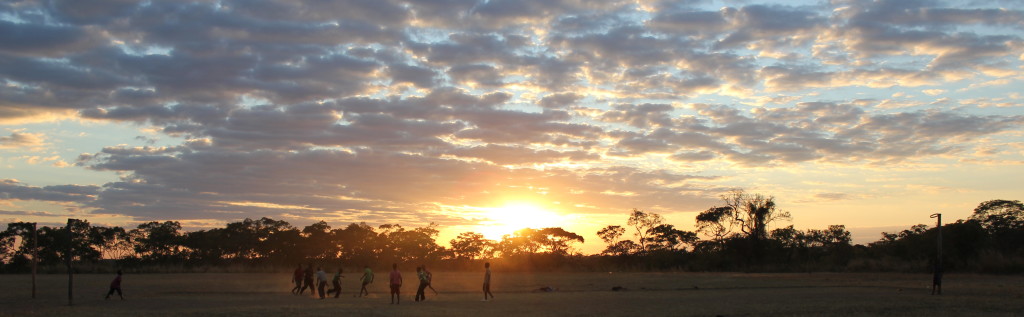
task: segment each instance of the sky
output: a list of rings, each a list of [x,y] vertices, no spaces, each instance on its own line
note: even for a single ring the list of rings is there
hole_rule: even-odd
[[[774,224],[812,230],[843,223],[860,244],[919,223],[933,224],[930,214],[942,213],[947,221],[966,218],[983,200],[1024,199],[1024,1],[829,0],[825,1],[345,0],[253,0],[137,1],[12,0],[0,2],[0,222],[31,221],[60,226],[68,218],[88,219],[92,224],[134,227],[141,222],[175,220],[191,231],[217,227],[246,218],[271,217],[300,227],[322,220],[336,227],[358,222],[416,227],[437,223],[442,245],[462,231],[480,232],[495,239],[518,228],[559,226],[584,236],[583,254],[604,249],[595,232],[606,225],[624,225],[632,208],[657,213],[682,230],[693,230],[696,213],[722,204],[720,196],[733,189],[774,196],[779,208],[792,213],[792,220]]]

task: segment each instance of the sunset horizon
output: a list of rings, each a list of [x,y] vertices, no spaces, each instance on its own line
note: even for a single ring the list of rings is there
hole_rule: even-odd
[[[322,221],[336,229],[355,223],[419,228],[435,224],[442,247],[461,233],[474,232],[494,241],[521,229],[562,228],[585,239],[571,245],[574,252],[598,254],[607,247],[597,232],[608,226],[624,226],[634,209],[661,216],[676,229],[697,233],[696,215],[725,203],[722,198],[735,190],[767,196],[792,218],[770,223],[769,230],[791,226],[801,231],[844,224],[855,244],[867,244],[918,224],[935,225],[933,214],[940,213],[947,224],[968,218],[983,201],[1024,199],[1024,3],[1016,1],[657,1],[493,0],[269,1],[23,1],[0,3],[0,213],[0,223],[31,222],[59,228],[70,218],[130,229],[151,221],[177,221],[185,231],[207,230],[245,219],[271,218],[300,228]]]

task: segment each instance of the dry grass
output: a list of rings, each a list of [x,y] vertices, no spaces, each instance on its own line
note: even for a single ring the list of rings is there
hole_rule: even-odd
[[[788,316],[1024,316],[1024,276],[946,275],[944,296],[929,296],[930,276],[921,274],[865,274],[825,273],[803,274],[663,273],[511,273],[494,270],[494,289],[497,299],[481,303],[480,286],[483,273],[435,272],[435,288],[442,293],[436,296],[428,290],[428,301],[421,303],[411,301],[415,290],[412,272],[404,272],[409,283],[404,287],[402,305],[390,305],[383,274],[378,274],[378,282],[372,285],[370,298],[354,298],[358,274],[347,274],[343,284],[344,293],[341,298],[321,300],[290,294],[289,274],[125,274],[123,286],[128,300],[102,299],[112,275],[75,275],[75,306],[67,306],[67,275],[44,275],[39,277],[38,299],[30,298],[30,275],[2,275],[0,281],[4,287],[0,294],[1,315],[24,316],[134,316],[139,315],[308,316],[345,315],[368,316],[761,316],[769,315]],[[553,292],[534,292],[543,285],[558,288]],[[612,292],[614,286],[626,287],[626,291]]]

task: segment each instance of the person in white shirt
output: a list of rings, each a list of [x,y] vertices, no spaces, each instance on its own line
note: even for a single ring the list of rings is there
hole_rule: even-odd
[[[321,300],[325,298],[325,288],[327,284],[328,278],[326,272],[322,268],[318,267],[316,273],[318,289],[318,293]]]

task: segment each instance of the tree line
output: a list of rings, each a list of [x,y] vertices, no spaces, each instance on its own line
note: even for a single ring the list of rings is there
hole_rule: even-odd
[[[299,263],[347,263],[350,267],[398,262],[430,263],[438,269],[460,269],[484,260],[500,263],[512,269],[643,270],[843,271],[848,270],[890,271],[928,271],[937,259],[937,228],[921,224],[896,233],[883,233],[881,240],[864,245],[852,245],[850,232],[841,224],[819,229],[800,230],[779,224],[792,216],[776,206],[774,197],[736,190],[721,196],[722,203],[697,214],[695,231],[679,230],[658,214],[634,208],[622,224],[606,226],[596,233],[607,247],[597,255],[581,255],[575,246],[585,241],[581,235],[556,227],[523,229],[493,241],[476,232],[464,232],[449,241],[449,248],[439,245],[437,224],[409,229],[395,223],[375,227],[359,222],[335,229],[323,221],[299,228],[285,221],[263,218],[229,223],[222,228],[185,232],[178,221],[146,222],[132,229],[91,225],[87,220],[70,219],[65,227],[35,227],[35,223],[11,222],[0,235],[0,258],[3,272],[28,272],[34,255],[42,267],[58,270],[70,255],[73,262],[98,267],[133,267],[142,270],[155,267],[173,267],[183,270],[230,266],[269,269],[292,267]],[[981,272],[1024,272],[1024,205],[1020,201],[994,200],[981,203],[970,217],[943,225],[942,261],[946,270]]]

